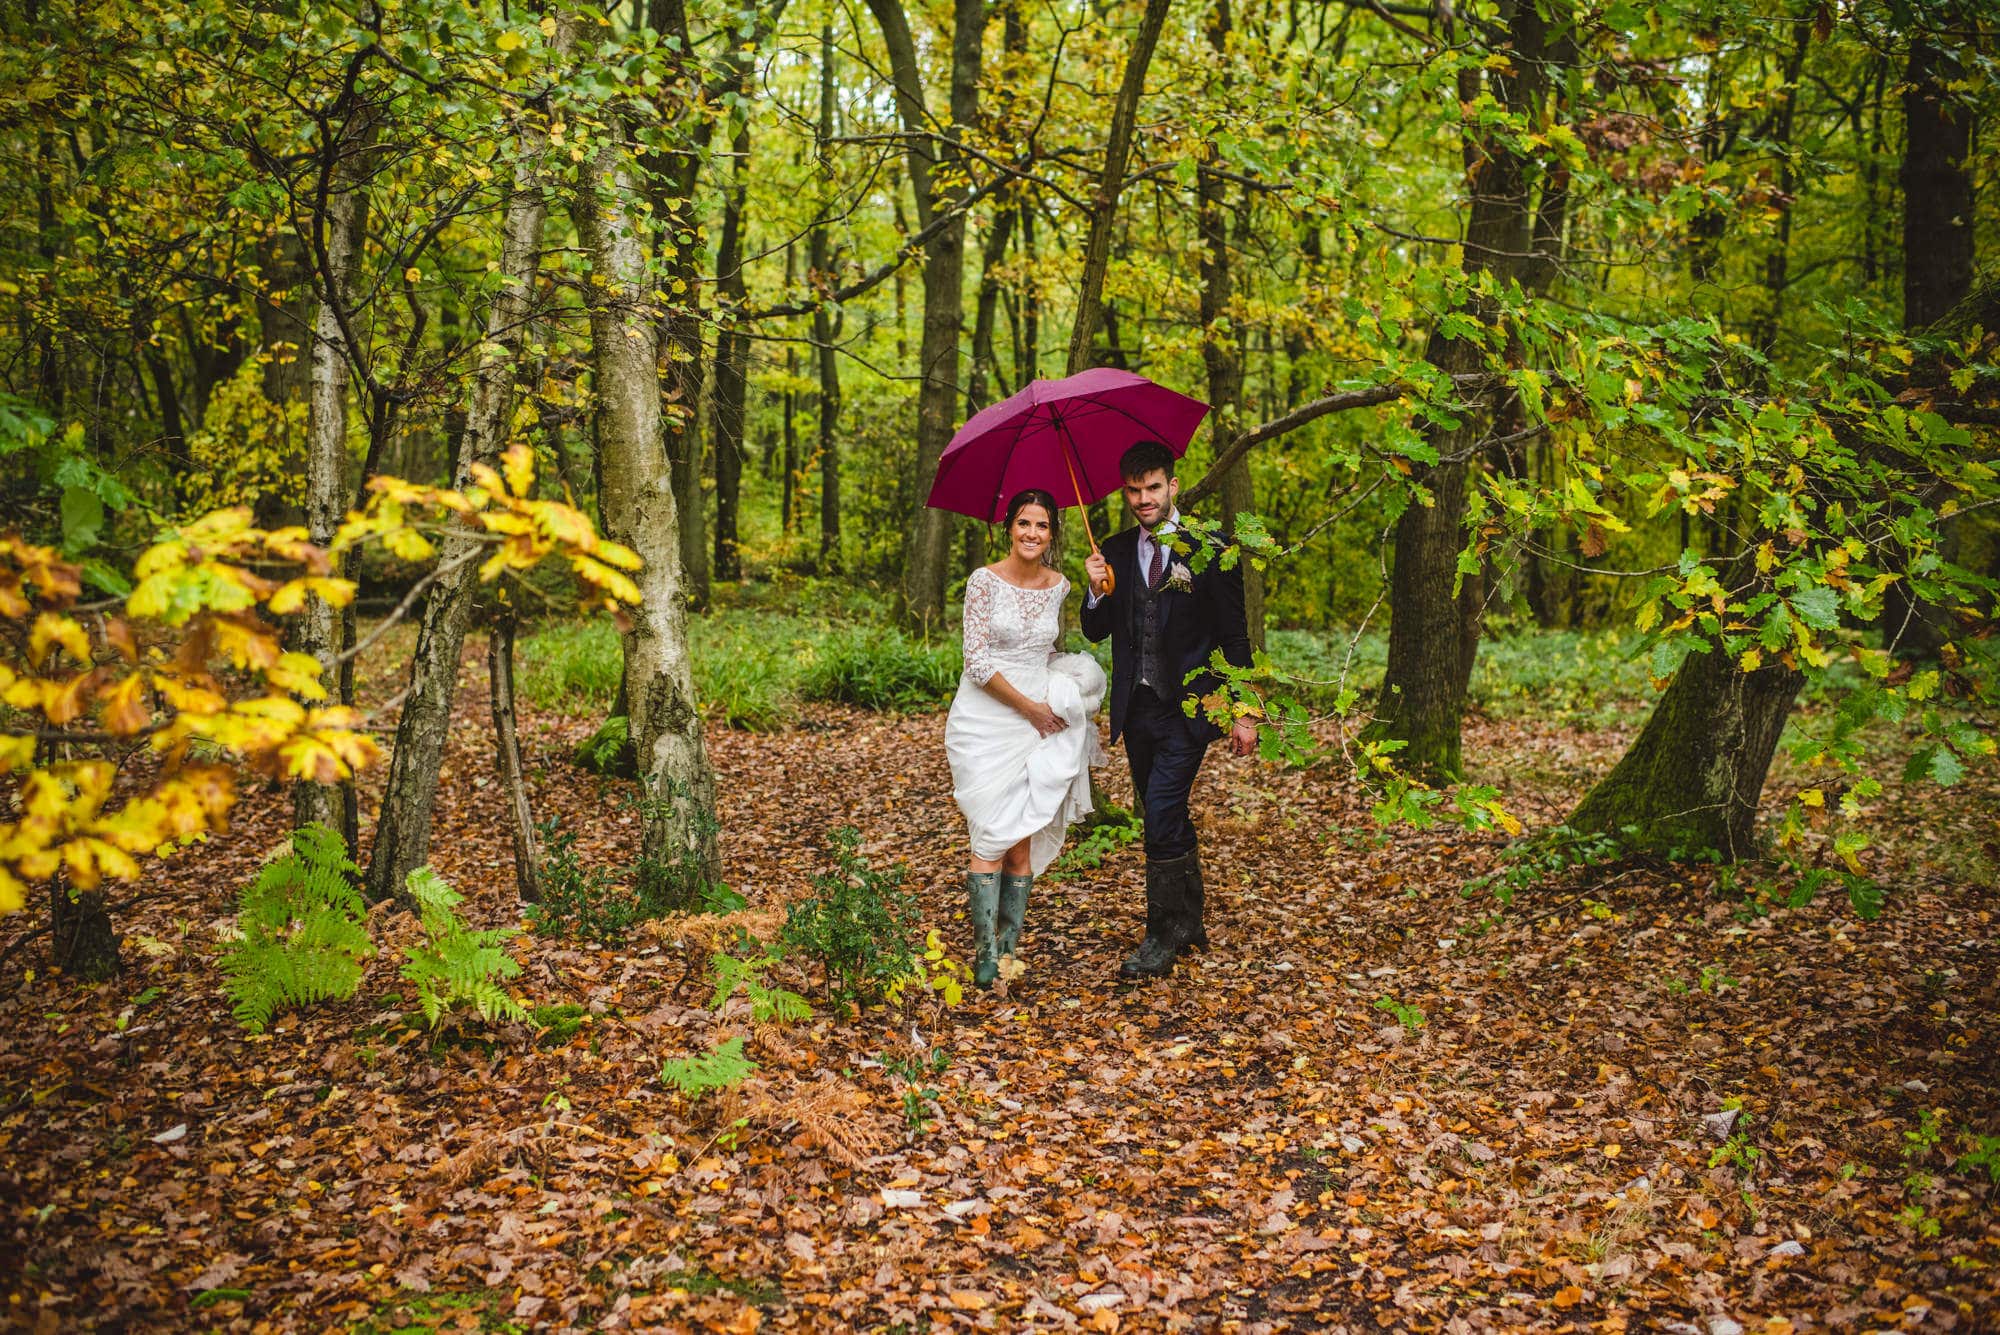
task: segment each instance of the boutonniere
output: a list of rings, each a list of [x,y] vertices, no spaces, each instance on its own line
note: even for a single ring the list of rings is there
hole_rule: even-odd
[[[1186,564],[1174,560],[1170,565],[1165,584],[1166,589],[1189,593],[1193,592],[1193,574]]]

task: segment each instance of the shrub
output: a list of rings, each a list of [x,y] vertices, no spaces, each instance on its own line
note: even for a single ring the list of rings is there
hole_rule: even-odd
[[[415,985],[418,1003],[433,1028],[448,1011],[460,1006],[471,1007],[482,1019],[524,1019],[527,1011],[503,988],[502,980],[519,975],[522,967],[504,950],[504,943],[518,933],[511,929],[467,929],[454,911],[463,898],[428,867],[419,867],[406,878],[406,890],[416,902],[426,942],[407,951],[401,975]]]
[[[542,899],[528,908],[530,930],[539,936],[583,938],[604,945],[619,945],[642,915],[635,897],[614,875],[602,868],[585,866],[577,851],[575,835],[561,828],[559,819],[552,817],[538,825],[544,856],[541,868]]]
[[[859,853],[859,833],[844,826],[830,834],[831,869],[814,878],[810,895],[790,905],[780,941],[787,958],[816,962],[822,968],[824,991],[838,1012],[850,1001],[858,1007],[881,1000],[918,970],[918,912],[914,897],[902,885],[905,870],[899,866],[884,872],[874,871]]]
[[[365,926],[366,907],[354,884],[361,870],[348,859],[342,837],[324,826],[312,825],[293,831],[291,850],[267,864],[240,897],[238,923],[243,937],[222,959],[226,992],[232,1000],[234,1017],[250,1032],[262,1032],[278,1009],[352,997],[362,981],[364,961],[376,954]]]

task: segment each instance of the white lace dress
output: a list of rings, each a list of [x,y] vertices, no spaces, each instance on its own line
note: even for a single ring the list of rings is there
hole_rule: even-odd
[[[1038,591],[1013,585],[983,567],[968,580],[963,619],[965,668],[946,723],[945,742],[958,804],[968,823],[973,856],[996,860],[1023,838],[1029,838],[1032,870],[1039,875],[1060,851],[1069,825],[1091,811],[1089,768],[1107,760],[1098,741],[1094,716],[1107,687],[1103,671],[1089,654],[1056,652],[1062,605],[1071,588],[1066,581]],[[1026,718],[984,689],[996,672],[1025,697],[1047,704],[1068,726],[1043,738]]]

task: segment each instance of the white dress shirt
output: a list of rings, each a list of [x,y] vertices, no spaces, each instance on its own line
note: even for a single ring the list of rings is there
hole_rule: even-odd
[[[1155,536],[1155,530],[1140,526],[1138,531],[1137,548],[1139,575],[1143,580],[1149,572],[1155,548],[1164,548],[1166,561],[1170,564],[1174,558],[1171,548],[1165,548]],[[1177,529],[1180,516],[1177,507],[1170,511],[1169,517],[1156,527],[1160,535],[1170,537]],[[1087,593],[1086,606],[1094,608],[1103,598],[1093,588]]]

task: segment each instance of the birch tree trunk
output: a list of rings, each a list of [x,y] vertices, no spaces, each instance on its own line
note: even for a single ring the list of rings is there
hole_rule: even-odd
[[[438,578],[425,600],[366,878],[368,896],[375,901],[399,892],[409,872],[427,863],[436,793],[449,730],[465,635],[474,606],[480,543],[469,527],[460,526],[442,540],[438,557]],[[515,186],[504,216],[499,286],[487,314],[484,340],[474,374],[454,471],[454,488],[470,485],[474,463],[493,465],[505,447],[515,406],[515,391],[540,269],[547,204],[542,164],[547,142],[545,117],[537,111],[525,119],[519,136]],[[567,48],[573,29],[564,23],[555,41],[557,57]]]
[[[321,290],[312,332],[307,388],[305,524],[312,543],[329,546],[345,514],[352,492],[347,466],[348,370],[355,350],[349,348],[341,314],[350,307],[364,236],[367,198],[359,187],[361,159],[374,135],[367,110],[351,110],[334,141],[323,146],[322,192],[315,204]],[[339,688],[341,627],[338,611],[316,595],[308,595],[295,629],[293,647],[320,663],[320,682],[331,693]],[[340,786],[302,780],[294,788],[294,826],[318,823],[343,834],[347,848],[354,848],[357,833],[348,827]]]
[[[648,792],[643,833],[644,854],[658,866],[679,868],[687,880],[712,879],[719,869],[714,836],[714,785],[693,683],[675,498],[661,430],[661,397],[655,352],[659,313],[648,301],[652,288],[638,214],[639,193],[623,147],[623,127],[608,115],[604,145],[578,187],[573,207],[580,238],[592,264],[589,299],[602,489],[600,504],[608,536],[632,548],[645,563],[636,577],[643,597],[623,642],[629,728],[641,780]]]

